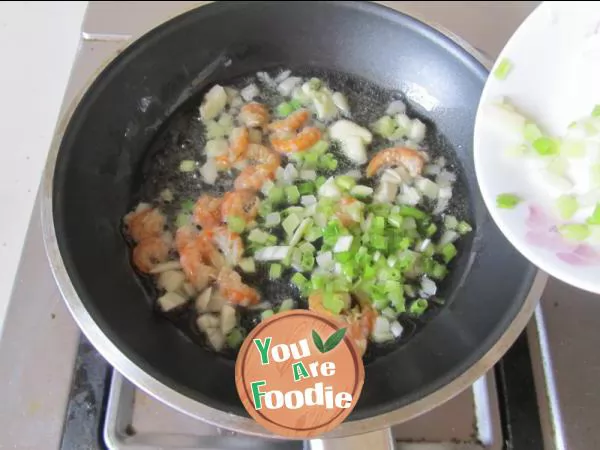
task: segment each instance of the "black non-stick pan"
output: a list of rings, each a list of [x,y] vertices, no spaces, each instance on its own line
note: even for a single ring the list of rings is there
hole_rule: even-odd
[[[459,175],[460,197],[475,232],[464,241],[443,291],[447,304],[408,342],[366,363],[366,377],[361,399],[346,423],[332,433],[346,435],[383,427],[414,416],[453,396],[491,368],[523,328],[533,309],[528,295],[537,272],[513,248],[494,225],[482,201],[473,166],[473,130],[476,109],[488,72],[475,56],[446,35],[413,18],[376,4],[359,2],[218,2],[189,11],[144,35],[109,64],[90,85],[62,129],[49,160],[45,183],[44,225],[48,253],[61,291],[79,326],[108,361],[141,388],[174,407],[218,425],[250,433],[267,433],[249,419],[238,398],[234,381],[234,360],[219,356],[194,343],[149,305],[146,294],[130,263],[129,249],[121,231],[121,219],[131,208],[141,184],[141,167],[148,164],[148,149],[196,100],[213,82],[225,83],[258,71],[284,67],[305,73],[318,72],[335,83],[343,79],[352,96],[367,88],[402,94],[413,112],[431,125],[441,152],[453,161]]]

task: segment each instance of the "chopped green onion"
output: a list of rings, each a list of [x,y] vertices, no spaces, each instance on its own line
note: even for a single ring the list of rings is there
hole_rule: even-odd
[[[350,194],[355,197],[358,198],[362,199],[371,196],[373,193],[373,188],[366,186],[360,185],[356,185],[350,189]]]
[[[373,132],[387,139],[388,139],[394,134],[395,130],[396,132],[397,124],[393,117],[388,116],[383,116],[371,125]]]
[[[317,189],[321,187],[326,181],[327,179],[323,176],[319,176],[315,181],[315,185]]]
[[[374,308],[380,311],[382,311],[387,308],[390,303],[388,299],[385,298],[382,298],[375,300],[373,303]]]
[[[590,180],[594,187],[600,187],[600,164],[596,163],[591,166],[590,171]]]
[[[567,220],[571,218],[578,211],[579,205],[577,200],[575,196],[569,195],[561,195],[556,201],[556,206],[562,219]]]
[[[342,297],[345,294],[333,293],[325,293],[323,300],[323,306],[328,310],[337,315],[344,309],[345,303]]]
[[[309,282],[303,274],[299,272],[297,272],[292,276],[291,281],[301,292],[304,292],[307,287]]]
[[[301,222],[297,227],[289,241],[289,245],[292,247],[299,243],[307,229],[312,226],[312,219],[308,218],[304,218]]]
[[[325,153],[326,153],[329,148],[329,144],[327,141],[321,140],[320,140],[311,147],[308,151],[308,152],[318,154],[316,155],[321,155]]]
[[[459,222],[456,228],[456,230],[459,234],[464,235],[472,231],[472,227],[469,223],[465,221],[460,221],[462,222]]]
[[[432,223],[426,228],[425,233],[427,237],[432,237],[437,231],[437,226],[433,223]],[[467,226],[469,225],[467,224],[466,224]]]
[[[253,258],[244,258],[239,261],[239,267],[246,273],[255,273],[256,269],[255,262]]]
[[[282,222],[282,226],[288,236],[292,236],[294,232],[298,226],[301,222],[301,220],[297,214],[292,213]]]
[[[427,300],[423,299],[419,299],[413,302],[412,302],[409,308],[409,313],[418,316],[423,314],[427,308],[428,304]]]
[[[270,265],[269,272],[269,278],[273,280],[279,279],[281,277],[282,271],[282,265],[277,263]]]
[[[304,238],[309,242],[313,242],[322,237],[322,231],[319,227],[313,226],[305,233],[305,234]]]
[[[300,198],[300,193],[297,186],[293,185],[292,186],[288,186],[285,188],[285,192],[288,204],[297,204]]]
[[[356,185],[356,180],[352,177],[347,175],[343,175],[335,178],[335,182],[339,188],[346,190],[349,190]]]
[[[274,314],[273,310],[271,309],[267,309],[269,310],[266,310],[261,313],[261,320],[263,321],[273,316]]]
[[[598,204],[597,204],[591,216],[587,219],[587,223],[591,225],[600,225],[600,203]]]
[[[511,209],[517,206],[522,200],[517,196],[518,195],[507,193],[497,195],[496,201],[497,207],[505,209]]]
[[[231,232],[240,234],[244,231],[246,224],[244,219],[240,217],[236,216],[229,216],[227,219],[227,223],[228,227]]]
[[[371,238],[371,245],[376,249],[385,251],[388,247],[388,238],[380,235],[373,235]]]
[[[559,227],[559,232],[566,238],[572,240],[578,241],[582,241],[586,239],[590,236],[590,231],[589,227],[585,224],[567,224]]]
[[[399,214],[406,217],[412,217],[419,220],[427,218],[427,214],[417,208],[410,206],[405,205],[401,205],[400,208]]]
[[[285,298],[281,303],[279,307],[278,312],[283,312],[291,310],[294,308],[294,300],[290,298]]]
[[[272,205],[270,202],[266,201],[262,201],[259,206],[258,213],[260,217],[266,218],[266,216],[272,212]]]
[[[286,117],[292,113],[297,109],[299,108],[295,106],[300,103],[296,100],[292,100],[292,101],[279,104],[276,108],[276,114],[281,117]]]
[[[194,208],[195,204],[196,203],[192,200],[188,200],[190,199],[183,201],[181,204],[181,211],[184,212],[192,212]]]
[[[530,142],[534,142],[538,139],[542,137],[543,137],[543,135],[541,131],[537,125],[533,123],[527,123],[524,128],[523,133],[525,139]]]
[[[307,272],[312,270],[314,266],[315,262],[315,259],[313,255],[309,253],[303,253],[301,258],[301,262],[300,264],[303,270]]]
[[[503,58],[499,63],[495,70],[494,69],[494,74],[495,78],[499,80],[503,80],[507,77],[513,66],[510,60],[506,58]]]
[[[559,146],[556,140],[546,137],[540,137],[533,142],[533,148],[537,151],[538,155],[547,156],[558,154],[559,150]]]
[[[255,243],[260,244],[266,244],[271,236],[270,234],[263,231],[257,228],[254,229],[249,232],[248,236],[248,240]]]
[[[453,243],[446,243],[441,249],[441,253],[443,257],[445,263],[448,264],[457,254],[457,250]]]
[[[442,280],[446,276],[448,271],[446,267],[440,263],[434,262],[434,263],[430,271],[428,271],[429,275],[433,278],[437,280]]]
[[[332,171],[336,169],[338,164],[338,162],[335,158],[331,153],[327,153],[323,155],[322,155],[318,162],[318,167],[323,170],[327,170]]]
[[[561,147],[561,151],[564,156],[570,158],[580,158],[585,156],[586,149],[584,143],[580,141],[567,140],[562,143]]]
[[[196,166],[196,162],[192,160],[184,160],[180,162],[179,171],[182,172],[191,172],[195,170]]]
[[[595,105],[592,111],[591,115],[594,117],[599,117],[600,115],[600,105]]]
[[[458,221],[455,216],[451,215],[446,215],[444,218],[444,224],[445,228],[449,230],[453,230],[457,228],[458,224]]]
[[[241,332],[239,328],[235,327],[237,328],[233,328],[227,336],[226,340],[227,344],[227,346],[234,349],[238,348],[243,341],[244,339],[243,333]]]
[[[176,227],[179,228],[184,226],[190,224],[191,218],[191,217],[188,213],[184,213],[182,212],[177,215],[175,222]]]
[[[269,192],[267,197],[269,201],[273,203],[275,205],[279,204],[283,202],[285,197],[284,193],[284,189],[280,187],[272,187]]]
[[[316,189],[315,185],[312,181],[308,181],[299,185],[298,188],[300,195],[307,195],[315,193]]]
[[[278,212],[272,212],[267,215],[265,219],[265,226],[268,228],[272,228],[280,224],[281,222],[281,214]]]
[[[389,218],[388,216],[388,221],[390,225],[396,228],[401,228],[404,218],[399,214],[390,214]]]

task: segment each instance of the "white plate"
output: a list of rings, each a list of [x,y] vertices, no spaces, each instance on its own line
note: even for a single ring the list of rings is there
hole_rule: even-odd
[[[566,240],[556,229],[563,224],[584,221],[594,209],[594,205],[582,209],[569,221],[561,220],[554,200],[562,193],[570,193],[544,183],[539,176],[548,159],[542,164],[539,157],[516,157],[507,155],[506,150],[510,145],[510,133],[498,132],[498,127],[492,126],[484,112],[485,105],[501,97],[506,98],[528,117],[534,120],[542,129],[555,136],[562,136],[574,120],[589,115],[596,104],[600,104],[600,2],[543,2],[525,21],[511,38],[499,56],[483,91],[475,123],[474,144],[475,169],[482,194],[493,219],[512,245],[535,265],[552,276],[574,286],[600,294],[600,234],[594,230],[593,236],[582,242]],[[589,171],[589,164],[600,163],[600,143],[597,148],[590,147],[586,158],[571,166],[570,176],[576,175],[578,180],[585,180]],[[502,193],[515,193],[524,200],[515,209],[499,209],[496,205],[496,196]],[[497,80],[493,73],[499,63],[506,58],[512,62],[512,70],[504,80]],[[577,183],[571,193],[577,194],[588,190]]]

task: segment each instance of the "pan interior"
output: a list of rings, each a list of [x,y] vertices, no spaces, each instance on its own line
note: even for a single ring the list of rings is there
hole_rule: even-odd
[[[500,234],[487,214],[478,190],[472,160],[472,134],[476,108],[488,72],[475,59],[451,41],[409,17],[369,4],[350,2],[289,3],[223,2],[196,9],[150,32],[122,54],[97,78],[76,110],[61,143],[54,179],[54,218],[58,242],[67,271],[88,313],[127,357],[153,377],[189,397],[223,411],[246,416],[235,389],[233,360],[204,350],[148,306],[148,298],[129,262],[129,250],[120,231],[120,221],[135,201],[162,178],[154,173],[164,155],[154,151],[162,136],[182,125],[201,92],[213,83],[235,81],[257,71],[285,67],[299,73],[323,74],[331,84],[344,83],[343,91],[365,103],[376,102],[379,113],[386,107],[385,95],[405,97],[413,113],[425,120],[436,136],[430,147],[448,158],[459,175],[457,205],[474,226],[475,234],[464,242],[444,291],[448,305],[406,343],[367,363],[365,387],[350,420],[375,416],[408,404],[436,390],[469,368],[495,343],[518,312],[533,279],[534,269],[520,257]]]
[[[233,189],[234,175],[225,174],[217,179],[215,184],[204,183],[202,177],[179,171],[181,160],[198,160],[201,165],[207,160],[202,150],[205,145],[205,128],[199,117],[199,108],[205,90],[198,95],[194,95],[163,125],[150,145],[134,178],[134,192],[130,209],[134,209],[139,202],[153,202],[166,215],[170,224],[174,223],[182,202],[205,194],[219,196]],[[297,68],[292,75],[308,79],[315,77],[323,81],[333,90],[348,93],[347,97],[352,109],[352,120],[366,126],[384,115],[386,107],[394,100],[407,101],[402,92],[383,89],[363,78],[323,69],[309,68]],[[446,213],[468,222],[472,220],[469,189],[452,145],[435,127],[435,123],[409,105],[406,113],[412,118],[418,118],[428,126],[427,138],[423,145],[432,161],[441,156],[448,160],[446,168],[457,175],[458,180],[454,187],[454,194]],[[256,274],[244,274],[244,281],[261,292],[261,299],[277,305],[287,298],[292,298],[303,307],[307,307],[306,302],[286,277],[275,281],[270,279],[267,265],[259,266]],[[383,344],[370,343],[364,359],[366,364],[406,343],[447,304],[431,303],[424,315],[415,318],[405,312],[398,318],[404,329],[401,339]],[[189,337],[200,345],[209,347],[195,325],[197,315],[193,303],[165,315]],[[276,94],[260,85],[254,73],[231,80],[219,80],[220,84],[240,90],[251,83],[263,87],[261,100],[266,104],[275,105],[285,100],[283,96]],[[441,302],[464,275],[464,266],[451,264],[452,272],[439,286],[437,301]],[[149,305],[160,314],[155,301],[159,294],[152,278],[141,276],[140,280],[145,291]],[[334,149],[339,165],[335,171],[330,171],[328,175],[341,175],[352,169],[364,170],[364,168],[350,162],[338,149]],[[243,310],[242,325],[248,331],[260,322],[260,310]],[[389,141],[375,135],[370,154],[390,146]],[[469,253],[473,240],[469,235],[458,242],[459,251]],[[286,71],[285,66],[269,70],[272,78]],[[373,180],[363,177],[359,183],[376,188],[377,184]],[[167,201],[161,200],[161,194],[167,188],[173,197]],[[226,349],[221,351],[233,360],[237,352]],[[177,226],[171,225],[169,232],[175,233]]]

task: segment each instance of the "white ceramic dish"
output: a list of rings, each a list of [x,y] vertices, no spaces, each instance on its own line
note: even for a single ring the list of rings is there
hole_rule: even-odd
[[[581,242],[567,239],[558,231],[567,223],[583,223],[594,210],[594,206],[581,207],[576,215],[566,220],[561,217],[556,206],[556,198],[560,195],[571,195],[578,199],[589,190],[587,175],[592,164],[600,163],[600,129],[598,145],[587,143],[585,157],[573,163],[565,176],[575,181],[573,188],[560,187],[539,178],[550,157],[508,156],[506,149],[511,147],[511,134],[502,132],[486,115],[486,105],[503,96],[548,134],[561,137],[573,121],[590,114],[596,104],[600,104],[600,2],[544,2],[529,16],[510,39],[498,58],[482,94],[475,126],[474,141],[475,168],[480,188],[486,204],[495,222],[514,247],[534,264],[552,276],[573,286],[600,294],[600,226],[591,228],[591,235]],[[496,197],[503,193],[514,193],[523,200],[514,210],[497,208]],[[507,58],[513,66],[506,79],[499,80],[493,74],[499,64]]]

